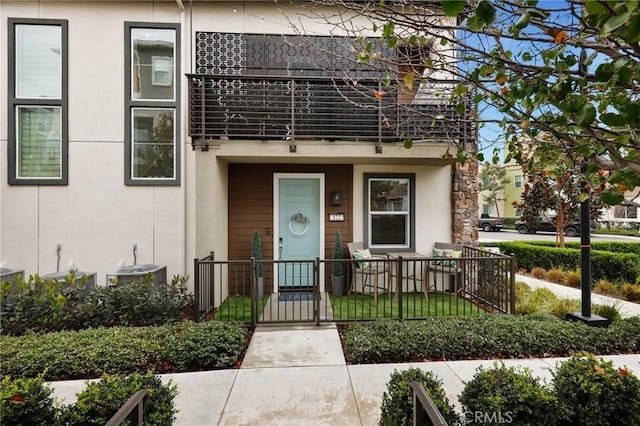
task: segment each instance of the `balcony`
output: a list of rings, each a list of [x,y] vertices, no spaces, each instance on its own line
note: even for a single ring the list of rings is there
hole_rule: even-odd
[[[476,143],[476,129],[469,98],[455,103],[448,100],[456,82],[431,82],[408,94],[405,89],[392,85],[386,86],[378,79],[346,80],[328,77],[257,76],[239,75],[189,74],[189,132],[194,150],[198,145],[205,146],[208,140],[220,139],[237,140],[313,140],[374,142],[378,144],[407,141],[452,144]]]

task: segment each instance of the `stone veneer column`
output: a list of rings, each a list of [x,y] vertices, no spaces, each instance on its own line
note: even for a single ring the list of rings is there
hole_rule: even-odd
[[[471,155],[464,165],[457,162],[452,165],[452,243],[462,243],[470,245],[477,245],[478,241],[478,237],[477,220],[479,208],[478,201],[478,161]]]

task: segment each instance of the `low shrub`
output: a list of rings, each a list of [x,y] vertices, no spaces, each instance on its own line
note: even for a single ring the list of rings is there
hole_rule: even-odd
[[[579,311],[581,306],[581,302],[580,299],[564,298],[557,298],[549,303],[549,308],[551,313],[559,318],[564,319],[566,318],[567,313]]]
[[[582,278],[582,274],[580,270],[575,270],[568,272],[566,275],[565,283],[569,286],[575,288],[580,288],[581,286]]]
[[[106,375],[102,380],[95,382],[88,382],[86,388],[78,394],[77,403],[61,410],[61,424],[68,426],[103,426],[130,397],[139,390],[144,389],[148,392],[143,401],[144,405],[144,425],[167,426],[172,425],[175,419],[176,410],[174,404],[174,400],[178,393],[177,388],[170,380],[167,384],[163,384],[160,378],[150,373],[145,375],[133,374],[129,376],[114,376]]]
[[[640,352],[640,315],[628,318],[624,318],[616,321],[609,325],[608,329],[608,334],[612,340],[623,344],[617,348],[619,352],[625,352],[636,353]]]
[[[417,381],[423,385],[427,393],[443,416],[447,423],[451,425],[459,424],[459,417],[450,403],[442,387],[442,381],[437,378],[432,372],[421,370],[417,368],[409,368],[408,370],[402,371],[394,370],[387,385],[386,390],[383,394],[381,409],[381,415],[379,425],[384,426],[407,426],[412,425],[413,413],[413,402],[411,389],[409,383],[413,381]]]
[[[52,390],[49,386],[45,384],[42,377],[30,378],[15,378],[8,376],[4,376],[0,384],[0,415],[2,424],[6,425],[21,426],[51,425],[55,424],[57,412],[57,405],[52,396]]]
[[[486,369],[480,367],[470,381],[466,383],[459,400],[463,407],[463,417],[465,421],[474,424],[488,424],[543,425],[556,424],[558,412],[556,399],[551,389],[534,377],[529,368],[507,367],[502,363],[494,363],[494,367]]]
[[[536,313],[541,313],[550,312],[550,306],[558,297],[550,290],[544,287],[539,287],[520,300],[516,300],[516,313],[522,315],[528,315]]]
[[[561,269],[556,267],[550,269],[547,273],[547,279],[552,282],[557,283],[564,284],[566,281],[566,276],[565,272]]]
[[[619,293],[617,286],[611,282],[605,279],[600,279],[596,284],[593,289],[594,292],[604,295],[617,296]]]
[[[21,335],[28,331],[47,332],[66,330],[76,330],[104,326],[136,326],[159,325],[177,322],[191,317],[194,307],[193,295],[186,293],[185,277],[175,276],[170,284],[162,285],[154,284],[150,273],[143,279],[125,284],[93,288],[85,297],[83,293],[87,277],[77,277],[73,272],[63,281],[43,279],[37,275],[32,276],[26,281],[17,280],[2,283],[0,309],[3,314],[0,318],[0,327],[4,335]]]
[[[638,284],[626,283],[621,286],[620,293],[625,300],[635,302],[640,302],[640,285]]]
[[[547,272],[544,268],[540,267],[535,267],[531,269],[531,274],[534,278],[541,279],[543,280],[547,278]]]
[[[530,296],[531,299],[538,303],[543,304],[549,304],[557,299],[557,297],[554,292],[549,289],[545,287],[539,287],[534,290]]]
[[[201,323],[187,322],[156,327],[118,327],[56,332],[43,334],[31,333],[21,336],[0,336],[0,357],[3,361],[0,367],[2,374],[24,377],[36,377],[41,374],[45,380],[78,379],[99,377],[105,374],[120,374],[143,373],[152,369],[157,373],[167,373],[205,369],[232,368],[246,348],[248,340],[248,330],[239,323],[212,321]]]
[[[527,316],[489,315],[470,318],[446,317],[407,321],[380,321],[350,324],[342,330],[346,357],[353,363],[408,362],[431,360],[481,358],[508,358],[538,356],[566,356],[579,351],[588,350],[597,354],[618,353],[628,353],[640,349],[640,318],[622,318],[606,328],[590,327],[578,321],[563,321],[552,315],[536,314]]]
[[[516,281],[515,286],[516,301],[517,300],[522,300],[533,292],[530,286],[524,282],[520,281]]]
[[[618,305],[618,303],[614,303],[610,304],[594,304],[592,307],[592,313],[607,319],[611,322],[617,321],[622,318]]]
[[[563,424],[596,425],[635,425],[640,424],[640,380],[631,372],[625,368],[615,369],[612,362],[599,359],[589,353],[573,357],[558,365],[553,373],[553,383],[558,402],[566,414]]]

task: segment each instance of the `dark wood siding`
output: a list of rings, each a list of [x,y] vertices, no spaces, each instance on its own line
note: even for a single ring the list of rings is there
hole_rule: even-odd
[[[352,193],[353,169],[352,165],[296,164],[241,164],[231,163],[229,167],[229,221],[228,225],[229,233],[228,251],[230,260],[241,260],[251,258],[252,231],[257,230],[262,238],[262,254],[264,259],[273,259],[273,173],[324,173],[325,177],[325,258],[329,260],[332,256],[336,229],[340,229],[345,243],[352,241],[352,218],[353,200]],[[271,267],[266,267],[265,272],[265,291],[270,291],[273,282]],[[342,206],[331,206],[331,194],[335,191],[342,191]],[[344,222],[329,222],[329,213],[342,212],[345,216]],[[327,282],[330,282],[330,270],[326,269]]]

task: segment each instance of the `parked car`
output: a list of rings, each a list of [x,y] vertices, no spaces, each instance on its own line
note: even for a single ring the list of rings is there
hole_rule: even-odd
[[[556,232],[555,216],[548,217],[542,215],[536,223],[534,227],[530,227],[525,221],[521,220],[517,221],[515,225],[516,230],[521,234],[533,234],[537,232]],[[579,222],[571,222],[564,227],[564,234],[569,237],[575,237],[580,235],[581,231],[581,226]]]
[[[499,231],[506,226],[505,219],[503,218],[499,218],[491,217],[487,214],[482,214],[477,223],[478,228],[482,230],[487,232],[492,231]]]

